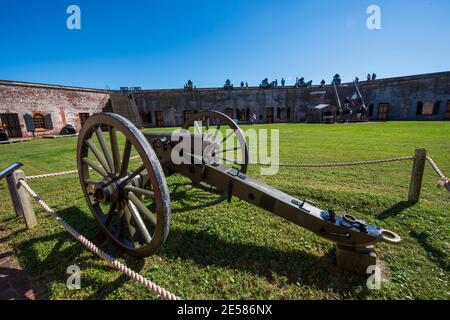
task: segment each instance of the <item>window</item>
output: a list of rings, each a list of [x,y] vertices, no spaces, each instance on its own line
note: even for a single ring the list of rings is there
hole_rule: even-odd
[[[249,109],[240,109],[242,110],[238,110],[238,120],[243,121],[248,121],[249,119]]]
[[[79,117],[81,126],[83,126],[86,121],[89,117],[89,113],[79,113]]]
[[[142,111],[141,109],[140,114],[140,115],[144,124],[151,124],[152,122],[152,116],[151,112]]]
[[[425,102],[423,106],[422,113],[423,116],[429,116],[433,115],[434,109],[434,103],[430,101],[426,102]]]
[[[190,110],[185,110],[183,113],[183,119],[185,123],[192,115],[192,111]]]
[[[277,118],[281,120],[286,120],[290,118],[290,108],[277,108]]]
[[[46,129],[45,123],[45,119],[43,115],[41,114],[35,114],[33,117],[33,119],[34,125],[36,129]]]
[[[233,119],[233,109],[229,108],[226,108],[225,110],[225,114],[232,119]]]

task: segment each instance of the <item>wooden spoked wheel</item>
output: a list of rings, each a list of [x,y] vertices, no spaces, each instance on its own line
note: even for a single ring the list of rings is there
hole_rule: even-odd
[[[204,149],[204,155],[203,162],[210,164],[221,164],[227,166],[234,167],[244,174],[247,172],[249,161],[249,152],[247,143],[244,135],[241,129],[236,122],[226,115],[217,111],[205,111],[194,114],[183,124],[183,129],[188,130],[195,134],[202,134],[204,142],[208,140],[209,150]],[[217,192],[216,188],[208,184],[202,182],[197,186],[208,191]]]
[[[119,115],[110,113],[104,113],[90,117],[83,126],[79,136],[77,150],[77,162],[81,186],[90,209],[101,228],[121,251],[136,257],[146,257],[156,252],[166,240],[169,232],[171,214],[170,207],[170,196],[162,168],[153,150],[144,136],[131,122]]]

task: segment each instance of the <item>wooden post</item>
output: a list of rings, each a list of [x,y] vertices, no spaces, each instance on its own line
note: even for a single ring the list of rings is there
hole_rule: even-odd
[[[426,160],[427,153],[426,149],[417,149],[415,153],[415,157],[412,172],[410,183],[408,199],[408,202],[412,203],[416,203],[419,201],[421,192],[423,178]]]
[[[17,185],[15,180],[13,174],[9,174],[6,178],[7,184],[10,194],[12,203],[17,217],[22,217],[23,215],[23,210],[19,196],[17,188]]]
[[[376,266],[378,262],[377,256],[373,246],[357,248],[349,247],[337,244],[335,244],[336,254],[336,258],[337,266],[342,270],[356,274],[363,275],[367,274],[368,268],[372,266]]]
[[[25,223],[28,229],[32,229],[37,225],[37,221],[35,213],[32,204],[32,198],[19,182],[21,179],[25,180],[26,178],[25,173],[21,170],[17,170],[12,174],[12,178],[14,182],[14,187],[17,193],[18,197],[18,203],[14,203],[14,206],[19,205],[22,212],[22,215],[25,221]]]

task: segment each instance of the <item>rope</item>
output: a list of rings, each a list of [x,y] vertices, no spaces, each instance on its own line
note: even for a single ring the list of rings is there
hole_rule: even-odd
[[[446,186],[446,187],[450,192],[450,179],[446,177],[434,161],[430,156],[427,156],[426,158],[429,163],[440,179],[441,185],[442,186]]]
[[[33,180],[37,179],[48,178],[52,177],[61,176],[70,175],[78,173],[78,170],[72,170],[68,171],[55,173],[44,174],[32,176],[27,177],[27,180]],[[132,160],[139,158],[139,156],[134,156],[129,159]],[[88,169],[92,170],[91,168]]]
[[[332,167],[336,167],[355,166],[367,165],[387,163],[398,162],[403,161],[412,160],[415,158],[413,157],[399,157],[395,158],[379,160],[372,160],[356,162],[329,163],[319,164],[279,164],[274,166],[283,167],[288,167],[309,168]],[[258,164],[261,165],[268,165],[266,164]]]
[[[78,173],[78,170],[73,170],[69,171],[56,173],[43,174],[41,175],[31,176],[27,177],[28,180],[39,179],[53,177],[59,176],[70,175]]]
[[[39,204],[47,213],[58,221],[60,225],[70,233],[73,237],[79,241],[92,252],[104,260],[116,269],[122,272],[127,276],[158,295],[167,300],[179,300],[178,297],[152,282],[138,273],[137,273],[102,250],[83,236],[67,223],[38,196],[30,187],[25,180],[22,179],[18,181],[24,188]]]
[[[317,163],[303,164],[279,164],[273,166],[283,167],[306,168],[348,167],[354,166],[358,166],[380,164],[414,160],[414,156],[407,156],[405,157],[399,157],[387,159],[375,160],[371,160],[355,162],[329,163],[325,163],[321,164]],[[430,156],[425,157],[429,163],[440,179],[442,186],[446,186],[446,187],[450,192],[450,179],[445,176]],[[62,172],[45,174],[27,177],[28,180],[47,178],[52,177],[70,175],[75,174],[79,171],[75,170]],[[130,160],[134,160],[140,156],[135,156],[130,158]],[[265,164],[260,163],[256,164],[260,166],[269,165]]]

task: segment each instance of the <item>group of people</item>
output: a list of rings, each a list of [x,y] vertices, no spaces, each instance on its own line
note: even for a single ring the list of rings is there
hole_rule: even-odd
[[[368,82],[373,81],[375,81],[377,77],[378,76],[374,73],[373,72],[371,76],[370,72],[368,75],[367,73],[367,80]],[[358,76],[355,77],[355,82],[358,83],[359,83],[359,79],[360,80]]]
[[[363,102],[360,106],[356,107],[356,104],[354,100],[350,99],[350,97],[346,97],[344,101],[344,103],[343,108],[338,108],[337,113],[338,116],[341,116],[341,120],[342,120],[348,123],[350,120],[352,116],[354,111],[352,110],[355,110],[357,119],[359,121],[363,120],[367,112],[367,108],[365,104]]]

